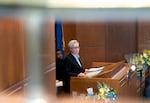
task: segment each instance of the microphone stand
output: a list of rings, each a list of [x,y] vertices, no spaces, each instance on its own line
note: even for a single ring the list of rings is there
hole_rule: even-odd
[[[140,74],[140,96],[142,96],[142,70],[139,70]]]

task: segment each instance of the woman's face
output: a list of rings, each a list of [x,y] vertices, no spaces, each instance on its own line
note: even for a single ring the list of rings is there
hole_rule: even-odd
[[[57,51],[56,53],[57,59],[62,59],[63,56],[61,51]]]
[[[71,53],[79,55],[77,54],[79,54],[80,46],[79,48],[79,43],[75,43],[70,49]]]

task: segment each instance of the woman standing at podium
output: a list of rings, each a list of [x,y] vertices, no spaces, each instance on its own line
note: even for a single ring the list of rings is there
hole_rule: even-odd
[[[83,69],[82,62],[81,64],[79,53],[80,50],[79,43],[77,40],[71,40],[70,42],[69,40],[68,46],[70,51],[69,55],[65,58],[65,75],[66,73],[65,77],[64,88],[65,92],[68,92],[69,94],[70,90],[70,78],[71,76],[75,76],[84,77],[85,75],[85,69]]]

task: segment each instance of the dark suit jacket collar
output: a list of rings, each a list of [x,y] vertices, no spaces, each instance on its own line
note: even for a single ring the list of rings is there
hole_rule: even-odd
[[[73,55],[70,53],[69,56],[70,62],[71,60],[73,64],[74,62],[74,64],[79,66],[80,68],[80,66]],[[82,63],[81,64],[82,66]]]

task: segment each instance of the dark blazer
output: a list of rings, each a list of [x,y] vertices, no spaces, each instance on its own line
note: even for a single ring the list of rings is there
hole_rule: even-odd
[[[73,76],[77,76],[79,73],[84,72],[86,71],[82,68],[84,67],[80,67],[80,66],[73,55],[70,53],[65,59],[65,76],[64,89],[66,92],[70,92],[70,77]],[[80,62],[82,65],[81,61]]]
[[[64,60],[62,59],[57,59],[56,57],[56,78],[57,80],[61,80],[62,82],[64,75],[65,68],[64,65]]]
[[[79,73],[84,72],[86,71],[82,68],[84,67],[80,67],[80,66],[72,54],[70,53],[65,59],[65,66],[66,74],[69,76],[77,76]],[[82,65],[81,61],[80,62]]]

